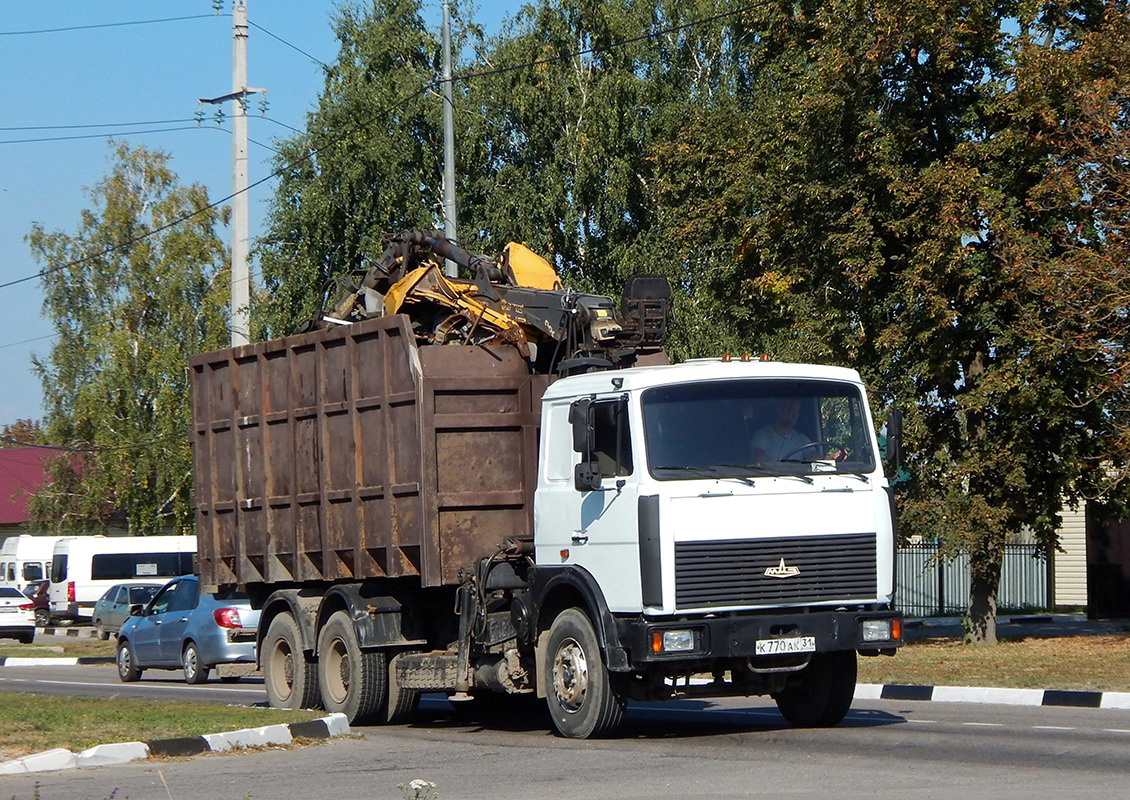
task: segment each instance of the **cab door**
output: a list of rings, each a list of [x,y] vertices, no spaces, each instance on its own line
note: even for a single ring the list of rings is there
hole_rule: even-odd
[[[632,425],[627,398],[623,394],[560,405],[549,410],[544,446],[546,458],[535,504],[536,547],[538,564],[581,567],[594,577],[611,611],[640,611],[641,605],[638,521],[639,472],[634,464]],[[591,435],[583,453],[574,450],[573,421],[583,414],[591,428]],[[589,476],[579,480],[578,469]]]

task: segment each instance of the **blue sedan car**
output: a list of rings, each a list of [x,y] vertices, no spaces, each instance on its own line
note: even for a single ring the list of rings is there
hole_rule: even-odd
[[[124,682],[137,681],[145,668],[181,669],[188,684],[205,683],[211,669],[221,663],[255,663],[255,644],[260,611],[252,609],[247,596],[241,593],[201,594],[197,577],[189,575],[170,580],[145,606],[134,606],[118,634],[117,663],[119,677]],[[220,680],[239,680],[237,675]]]

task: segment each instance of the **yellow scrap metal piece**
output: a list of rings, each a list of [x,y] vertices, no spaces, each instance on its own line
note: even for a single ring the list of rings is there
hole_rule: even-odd
[[[563,288],[561,280],[551,265],[543,258],[524,245],[516,242],[511,242],[503,249],[501,260],[504,269],[508,267],[517,286],[534,289],[559,290]]]
[[[501,332],[519,328],[519,323],[507,315],[486,306],[472,297],[479,290],[473,282],[447,278],[436,263],[432,263],[411,271],[389,289],[384,301],[385,313],[389,315],[398,313],[404,304],[415,301],[429,301],[455,310],[479,327],[483,327]]]

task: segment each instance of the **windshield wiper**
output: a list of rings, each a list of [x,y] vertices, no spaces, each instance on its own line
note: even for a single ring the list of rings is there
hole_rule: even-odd
[[[770,469],[762,465],[723,465],[746,469],[755,470],[764,475],[769,475],[775,477],[791,477],[799,479],[809,484],[813,484],[813,479],[807,475],[790,472],[784,472]],[[797,459],[779,459],[776,463],[798,463],[805,464],[810,463],[809,461]]]
[[[734,468],[746,469],[745,465],[733,465],[722,464],[714,466],[698,466],[678,465],[656,466],[651,469],[658,471],[678,471],[708,477],[737,480],[749,486],[755,485],[753,479],[747,476],[724,474],[722,469],[727,467]]]
[[[809,484],[813,484],[813,480],[809,476],[793,473],[781,473],[759,464],[720,464],[719,466],[728,468],[752,471],[760,475],[776,477],[793,477],[801,480]]]
[[[835,466],[834,470],[822,471],[816,473],[822,475],[827,474],[848,475],[859,478],[863,483],[869,483],[869,477],[856,469],[841,469],[838,463],[827,459],[801,459],[789,458],[787,459],[778,459],[779,463],[814,464],[832,464]]]

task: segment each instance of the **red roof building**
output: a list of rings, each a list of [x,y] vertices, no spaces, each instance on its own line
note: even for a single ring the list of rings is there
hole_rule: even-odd
[[[47,461],[58,456],[60,452],[53,449],[34,447],[19,447],[15,448],[0,448],[0,528],[14,528],[26,525],[28,521],[26,506],[29,496],[43,486],[48,480],[43,466]]]

